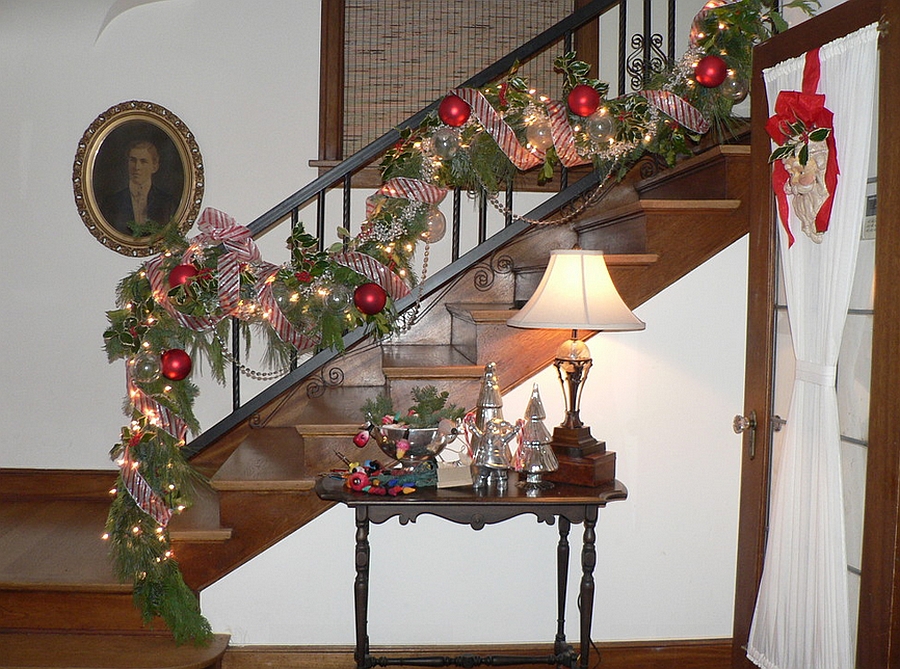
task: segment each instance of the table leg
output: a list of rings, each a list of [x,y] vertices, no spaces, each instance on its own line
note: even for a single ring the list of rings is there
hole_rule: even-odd
[[[369,527],[368,510],[366,506],[357,506],[356,511],[356,548],[355,555],[356,575],[354,589],[356,644],[354,655],[358,669],[365,669],[369,648],[367,629],[368,588],[369,574],[369,559],[370,549],[368,539]]]
[[[568,539],[570,528],[570,521],[560,515],[559,520],[559,542],[557,548],[557,583],[558,605],[558,624],[554,647],[554,653],[558,655],[566,651],[565,621],[567,594],[567,581],[570,549]]]
[[[581,609],[580,664],[581,669],[587,669],[591,644],[592,612],[594,600],[594,582],[593,573],[596,562],[596,552],[595,545],[596,537],[595,528],[599,509],[595,506],[586,506],[585,512],[582,556],[582,576],[580,594]]]

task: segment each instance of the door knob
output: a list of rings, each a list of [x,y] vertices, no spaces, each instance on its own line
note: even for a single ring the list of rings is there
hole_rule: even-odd
[[[750,412],[749,416],[735,415],[733,422],[733,429],[736,434],[741,434],[749,430],[749,455],[750,459],[755,458],[755,443],[757,420],[755,410]]]

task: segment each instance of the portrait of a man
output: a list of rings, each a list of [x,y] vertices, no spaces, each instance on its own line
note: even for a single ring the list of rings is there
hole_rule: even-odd
[[[160,159],[159,152],[155,144],[148,140],[137,140],[129,145],[125,158],[127,166],[128,181],[127,186],[107,196],[100,206],[101,213],[113,228],[123,233],[138,237],[160,231],[173,219],[180,201],[153,181],[160,168]]]
[[[147,255],[156,251],[170,231],[186,234],[199,212],[204,186],[202,158],[193,134],[174,113],[152,102],[130,101],[115,105],[96,118],[83,135],[76,152],[73,170],[73,185],[78,212],[90,232],[104,245],[120,253],[135,256]]]

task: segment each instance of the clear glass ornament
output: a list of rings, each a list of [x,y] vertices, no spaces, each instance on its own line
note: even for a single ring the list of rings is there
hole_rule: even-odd
[[[420,239],[428,243],[435,243],[441,240],[445,236],[446,230],[446,219],[442,212],[436,206],[430,207],[426,222],[428,228],[419,235]]]
[[[445,127],[437,130],[432,137],[432,145],[435,155],[443,159],[451,158],[458,151],[460,144],[460,137],[459,132],[456,128],[450,127]]]
[[[585,119],[584,124],[585,130],[591,139],[599,143],[610,142],[615,136],[615,123],[605,109],[601,109]]]
[[[148,352],[141,352],[132,359],[131,370],[133,380],[138,383],[152,383],[160,379],[161,369],[159,357],[155,354]]]
[[[352,299],[351,293],[347,287],[341,284],[334,284],[326,289],[323,296],[323,302],[327,308],[336,312],[341,312],[348,308]]]
[[[729,70],[725,79],[719,88],[722,95],[736,104],[742,102],[747,96],[749,92],[749,86],[747,82],[736,74],[733,70]]]
[[[551,124],[545,119],[539,119],[526,127],[525,133],[528,143],[534,148],[540,150],[545,150],[550,148],[553,144],[551,133]]]

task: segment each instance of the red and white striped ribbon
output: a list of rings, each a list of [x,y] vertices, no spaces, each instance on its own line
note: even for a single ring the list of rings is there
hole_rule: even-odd
[[[301,352],[314,346],[318,343],[319,339],[309,337],[299,332],[285,316],[272,294],[272,280],[280,269],[276,266],[268,265],[260,274],[256,287],[260,305],[263,310],[264,316],[281,339]]]
[[[438,205],[444,198],[448,191],[435,185],[421,180],[403,177],[396,177],[388,181],[379,188],[374,195],[383,195],[395,198],[402,198],[412,201]],[[366,203],[366,212],[367,218],[371,217],[376,205],[369,196]]]
[[[244,226],[238,225],[234,218],[216,209],[205,208],[198,219],[198,226],[201,233],[192,239],[192,246],[203,245],[212,246],[223,244],[227,250],[218,260],[218,289],[220,306],[225,314],[233,314],[237,308],[240,297],[240,275],[243,265],[261,261],[261,253],[253,240],[250,230]]]
[[[155,519],[162,527],[166,527],[173,514],[173,510],[169,508],[161,496],[157,493],[153,489],[143,476],[139,473],[137,463],[131,457],[129,448],[126,447],[120,468],[121,475],[126,490],[138,506],[146,513]]]
[[[570,125],[565,105],[558,101],[549,101],[546,105],[551,126],[551,137],[558,156],[565,167],[572,167],[590,162],[590,160],[582,158],[576,150],[574,133]]]
[[[699,134],[705,134],[710,128],[709,123],[698,109],[671,91],[659,90],[645,90],[638,93],[652,105],[689,130]]]
[[[470,88],[459,88],[451,91],[469,104],[473,114],[515,166],[522,171],[530,169],[544,162],[544,152],[536,149],[531,151],[522,146],[513,130],[493,107],[480,91]]]
[[[383,264],[371,256],[359,252],[351,251],[333,255],[332,259],[336,262],[357,272],[383,288],[394,301],[409,294],[410,290],[406,283],[396,274]]]
[[[187,423],[174,412],[156,401],[137,386],[132,377],[130,365],[126,365],[126,380],[129,399],[134,408],[147,418],[150,423],[162,429],[179,441],[184,440],[187,433]]]

